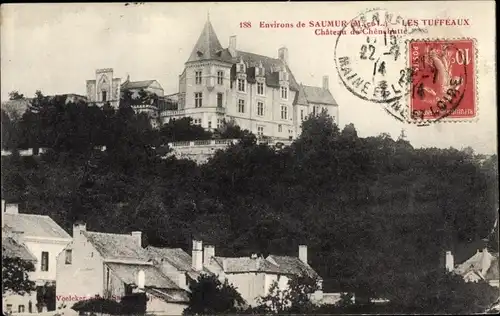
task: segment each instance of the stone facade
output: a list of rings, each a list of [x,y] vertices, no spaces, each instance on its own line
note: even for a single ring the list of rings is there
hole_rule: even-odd
[[[107,102],[116,109],[119,105],[120,95],[121,78],[113,78],[113,68],[105,68],[103,69],[97,69],[95,73],[95,80],[87,80],[86,87],[87,85],[87,99],[89,103],[94,103],[102,107]]]

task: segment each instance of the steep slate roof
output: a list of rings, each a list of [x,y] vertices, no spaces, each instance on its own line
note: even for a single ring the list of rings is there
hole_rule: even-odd
[[[121,86],[122,89],[143,89],[147,88],[157,80],[145,80],[143,81],[125,81]]]
[[[280,273],[277,267],[270,262],[265,259],[261,257],[255,258],[255,259],[247,257],[232,258],[226,257],[214,257],[215,261],[222,267],[224,267],[224,272],[229,273],[242,273],[255,272],[276,273],[274,274]]]
[[[176,284],[155,267],[150,265],[127,264],[113,263],[106,263],[107,266],[123,281],[128,284],[133,284],[137,285],[138,274],[140,270],[144,271],[145,279],[145,287],[149,287],[171,289],[181,289]]]
[[[265,259],[277,264],[276,265],[281,273],[295,275],[299,276],[300,275],[305,274],[310,277],[314,277],[318,278],[319,276],[309,265],[305,263],[297,257],[285,256],[280,256],[270,255]]]
[[[137,243],[137,240],[131,235],[91,232],[87,231],[84,234],[87,238],[90,241],[103,257],[106,260],[118,259],[119,260],[134,260],[147,262],[149,259],[148,255],[144,248],[140,247]]]
[[[10,237],[2,237],[2,255],[11,258],[18,258],[29,261],[37,261],[36,257],[22,244],[20,244]]]
[[[64,238],[71,239],[71,236],[65,231],[53,220],[48,216],[44,215],[26,214],[12,214],[4,213],[4,217],[5,225],[12,227],[13,230],[23,232],[24,236],[31,237],[60,238]]]
[[[193,49],[187,62],[203,60],[212,59],[220,59],[221,57],[220,53],[223,50],[212,25],[208,19]]]
[[[284,67],[289,74],[290,82],[290,90],[295,91],[299,91],[299,86],[289,67],[283,61],[278,58],[272,58],[267,56],[236,50],[236,56],[226,60],[234,64],[231,70],[231,79],[234,80],[236,72],[236,63],[240,62],[240,57],[247,65],[247,81],[251,83],[255,83],[255,67],[258,67],[261,61],[265,70],[266,78],[266,85],[272,87],[279,87],[279,72],[275,71]],[[229,52],[223,56],[230,56]]]
[[[313,103],[333,105],[338,105],[336,101],[334,99],[330,91],[321,87],[308,86],[304,85],[301,87],[303,87],[304,97],[306,98],[309,103]]]
[[[499,271],[498,254],[493,255],[488,252],[481,251],[477,251],[475,255],[474,255],[463,263],[459,265],[455,268],[454,272],[460,275],[464,276],[472,271],[476,273],[483,278],[487,280],[498,280],[499,276]],[[482,274],[482,264],[484,256],[486,256],[485,260],[488,266],[485,275]]]

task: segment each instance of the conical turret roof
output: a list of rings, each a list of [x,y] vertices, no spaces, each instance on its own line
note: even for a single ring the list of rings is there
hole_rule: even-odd
[[[187,62],[203,60],[212,59],[220,59],[220,55],[223,49],[218,39],[210,20],[207,19],[207,21],[200,36],[197,41]]]

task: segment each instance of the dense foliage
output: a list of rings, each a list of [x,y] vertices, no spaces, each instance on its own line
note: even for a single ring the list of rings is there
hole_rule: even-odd
[[[190,283],[189,301],[188,306],[184,311],[184,315],[205,315],[228,314],[233,314],[239,311],[243,308],[244,301],[239,293],[233,285],[229,284],[227,280],[221,282],[216,276],[210,275],[200,275],[196,281]]]
[[[146,117],[133,114],[131,107],[123,106],[116,110],[90,107],[83,104],[70,105],[46,100],[40,95],[33,111],[27,112],[21,121],[10,121],[2,115],[2,128],[10,128],[9,135],[17,134],[24,145],[36,143],[53,150],[39,157],[20,157],[15,155],[2,159],[2,197],[20,202],[25,212],[49,215],[70,232],[74,220],[83,219],[90,230],[109,232],[143,231],[152,245],[188,248],[193,237],[215,245],[217,254],[228,256],[246,256],[252,253],[296,255],[298,244],[308,244],[310,263],[324,279],[324,291],[356,292],[356,297],[392,297],[408,286],[410,276],[443,267],[444,251],[458,249],[458,245],[486,237],[492,229],[498,207],[497,156],[483,157],[467,150],[427,148],[415,149],[403,137],[396,140],[385,134],[374,137],[360,138],[352,124],[340,130],[325,113],[308,119],[303,123],[303,133],[291,146],[279,151],[255,142],[255,137],[245,131],[248,140],[218,152],[206,165],[198,166],[192,162],[173,158],[161,160],[154,148],[168,141],[210,137],[201,128],[180,120],[172,122],[158,131],[152,129]],[[8,145],[15,137],[3,140],[4,147],[19,147],[20,143]],[[106,151],[91,149],[105,145]]]
[[[18,258],[13,258],[2,256],[2,294],[14,293],[21,295],[32,292],[36,289],[35,284],[29,277],[29,272],[35,271],[35,268],[32,262],[28,261]]]

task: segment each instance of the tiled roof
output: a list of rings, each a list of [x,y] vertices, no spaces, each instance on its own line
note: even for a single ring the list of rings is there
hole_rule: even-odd
[[[29,261],[35,261],[37,260],[35,256],[23,245],[18,243],[14,239],[9,237],[4,237],[6,238],[2,238],[2,255],[3,255],[9,258],[18,258]]]
[[[222,267],[224,267],[224,272],[229,273],[240,273],[255,272],[276,273],[280,272],[277,267],[270,262],[265,259],[261,257],[256,258],[244,257],[235,258],[223,257],[215,257],[216,262]]]
[[[149,287],[171,289],[180,289],[173,281],[166,276],[157,268],[153,266],[149,265],[128,264],[114,263],[107,263],[106,265],[123,281],[128,284],[133,284],[137,285],[138,275],[139,271],[144,271],[145,281],[145,287]]]
[[[305,93],[303,85],[299,85],[299,89],[295,96],[294,104],[303,105],[307,105],[309,104],[307,99]]]
[[[474,255],[463,263],[459,265],[455,268],[454,272],[460,275],[464,276],[472,271],[473,271],[487,280],[498,280],[499,276],[499,271],[498,254],[493,255],[489,252],[477,251]],[[482,276],[482,268],[483,258],[484,258],[487,265],[487,269],[486,273]]]
[[[286,274],[296,275],[298,276],[304,274],[311,277],[320,277],[309,265],[305,263],[297,257],[285,256],[280,256],[270,255],[266,259],[276,264],[280,272]]]
[[[192,265],[192,260],[190,255],[180,248],[161,248],[149,246],[146,249],[152,258],[158,259],[162,259],[166,260],[173,266],[180,271],[184,271],[188,272],[193,270]]]
[[[147,262],[149,259],[148,255],[144,248],[140,247],[137,243],[136,238],[131,235],[91,232],[87,231],[83,233],[87,238],[90,241],[103,257],[106,260],[116,259],[121,260],[134,260]]]
[[[305,98],[310,103],[315,103],[333,105],[338,105],[336,101],[334,99],[330,91],[326,89],[324,89],[320,87],[316,87],[303,85],[303,89]]]
[[[24,236],[31,237],[60,238],[64,238],[71,239],[71,236],[65,231],[53,220],[48,216],[44,215],[26,214],[9,214],[5,213],[4,218],[5,224],[13,228],[13,230],[23,232]]]
[[[236,50],[236,56],[226,60],[234,64],[231,70],[231,79],[234,80],[236,71],[236,63],[240,62],[240,57],[247,65],[247,81],[251,83],[256,83],[255,74],[255,67],[258,67],[261,62],[265,70],[266,76],[266,85],[272,87],[279,87],[279,69],[285,66],[290,78],[290,90],[295,91],[299,91],[299,86],[289,67],[281,60],[277,58],[273,58],[262,55]],[[231,55],[228,52],[225,56]]]
[[[209,20],[205,24],[205,25],[200,36],[197,41],[187,62],[203,60],[212,59],[221,59],[221,55],[222,47],[219,41],[212,25]]]
[[[145,80],[143,81],[125,81],[121,86],[122,89],[143,89],[147,88],[157,80]]]

